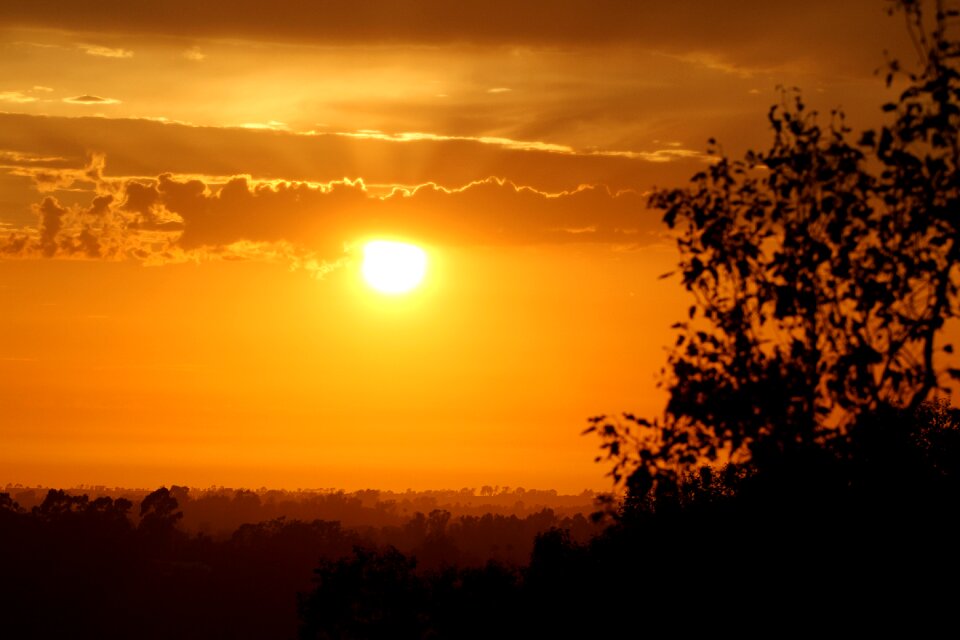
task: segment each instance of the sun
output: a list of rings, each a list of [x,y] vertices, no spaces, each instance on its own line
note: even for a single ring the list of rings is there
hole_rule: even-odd
[[[363,248],[363,260],[361,272],[365,281],[374,289],[384,294],[395,295],[406,293],[417,287],[422,281],[426,273],[427,265],[427,256],[424,250],[415,245],[391,241],[377,240],[366,243]]]

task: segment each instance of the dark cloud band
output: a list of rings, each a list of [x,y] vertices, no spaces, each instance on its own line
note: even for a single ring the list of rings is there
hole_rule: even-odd
[[[656,217],[644,207],[644,196],[634,191],[612,192],[604,187],[585,186],[572,191],[550,194],[493,177],[452,190],[432,183],[377,196],[369,191],[361,180],[343,180],[321,185],[281,181],[255,183],[241,176],[219,186],[196,179],[178,179],[166,173],[153,180],[103,178],[103,157],[95,157],[89,168],[68,170],[56,179],[60,188],[92,188],[89,204],[65,204],[52,195],[33,206],[38,224],[13,230],[0,246],[0,252],[10,256],[78,257],[116,259],[130,258],[155,263],[212,257],[275,258],[279,255],[301,261],[334,262],[343,257],[345,245],[373,236],[399,236],[434,244],[485,245],[586,242],[648,244],[657,240]]]

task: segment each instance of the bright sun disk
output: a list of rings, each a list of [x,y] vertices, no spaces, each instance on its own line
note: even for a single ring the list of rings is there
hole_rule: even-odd
[[[378,240],[369,242],[364,245],[361,272],[366,282],[373,288],[382,293],[393,295],[409,292],[420,284],[425,275],[427,266],[427,256],[423,249],[414,245],[399,242]]]

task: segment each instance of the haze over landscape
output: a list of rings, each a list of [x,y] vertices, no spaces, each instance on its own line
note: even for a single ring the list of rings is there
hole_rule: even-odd
[[[676,253],[645,199],[651,187],[680,186],[705,165],[706,139],[716,137],[732,155],[769,139],[764,114],[782,86],[803,86],[807,100],[825,110],[841,105],[865,127],[880,118],[876,105],[893,95],[876,77],[883,51],[909,52],[907,35],[878,2],[738,3],[735,8],[694,1],[634,6],[617,2],[442,3],[423,0],[407,3],[242,3],[229,9],[183,2],[132,4],[17,3],[0,9],[4,63],[0,78],[0,305],[3,480],[27,484],[155,486],[173,481],[196,486],[456,488],[492,483],[578,492],[610,486],[594,459],[595,442],[579,435],[589,415],[626,410],[656,415],[665,400],[654,384],[686,301],[675,280],[656,279],[676,264]],[[424,284],[405,296],[385,297],[358,276],[362,243],[380,237],[423,246],[431,260]]]

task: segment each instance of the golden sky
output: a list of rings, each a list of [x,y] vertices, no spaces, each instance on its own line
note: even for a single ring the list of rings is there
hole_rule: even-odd
[[[675,260],[656,213],[644,209],[650,188],[680,185],[704,166],[707,138],[716,137],[731,155],[767,143],[766,113],[782,87],[801,87],[808,102],[825,112],[843,106],[856,130],[875,124],[890,93],[875,74],[888,50],[910,62],[901,20],[887,17],[882,0],[782,2],[682,0],[289,1],[231,3],[36,0],[0,5],[0,390],[0,483],[385,488],[457,488],[493,484],[574,491],[609,488],[594,440],[578,436],[588,416],[624,410],[655,416],[664,401],[655,386],[673,323],[688,305],[675,281],[657,279]],[[386,297],[365,285],[358,270],[362,244],[377,238],[407,240],[426,249],[430,264],[423,284],[408,295]]]

